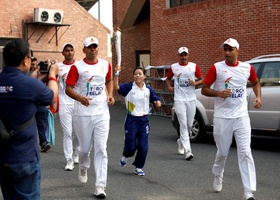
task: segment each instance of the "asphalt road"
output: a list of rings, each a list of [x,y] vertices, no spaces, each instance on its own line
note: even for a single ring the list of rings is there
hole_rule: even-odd
[[[211,139],[207,142],[203,143],[193,143],[192,146],[194,157],[193,161],[185,161],[182,156],[177,154],[176,132],[173,128],[171,124],[170,118],[155,116],[150,117],[151,126],[150,145],[149,152],[144,170],[146,175],[142,177],[134,175],[134,166],[130,165],[134,159],[130,159],[126,167],[119,167],[119,160],[121,156],[123,145],[123,124],[125,116],[125,105],[117,104],[110,108],[111,112],[111,126],[108,144],[109,167],[108,168],[108,182],[106,190],[108,200],[220,200],[242,200],[243,189],[237,163],[237,157],[235,145],[232,146],[226,166],[222,192],[216,193],[212,190],[213,176],[211,170],[216,151],[215,145]],[[78,180],[78,165],[75,165],[74,171],[64,171],[66,161],[63,154],[62,143],[62,134],[58,118],[55,119],[56,131],[56,144],[46,153],[41,153],[42,178],[41,185],[41,200],[48,200],[52,199],[63,200],[79,199],[80,200],[95,199],[93,194],[95,185],[94,167],[92,158],[92,164],[88,172],[88,180],[87,184],[81,184]],[[279,178],[280,170],[280,141],[276,141],[252,140],[253,156],[255,161],[257,173],[257,191],[255,194],[256,200],[280,200],[280,182]]]

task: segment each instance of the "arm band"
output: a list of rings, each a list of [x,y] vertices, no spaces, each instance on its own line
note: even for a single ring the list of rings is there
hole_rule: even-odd
[[[49,82],[51,80],[56,81],[57,84],[57,79],[53,77],[49,77],[48,80]]]

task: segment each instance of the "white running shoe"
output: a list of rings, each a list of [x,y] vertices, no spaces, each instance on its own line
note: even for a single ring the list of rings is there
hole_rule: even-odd
[[[104,186],[96,186],[96,189],[94,193],[95,196],[100,199],[104,199],[106,197],[105,188]]]
[[[74,164],[73,159],[72,161],[71,159],[67,161],[67,165],[65,167],[65,171],[73,171],[74,167]]]
[[[222,189],[222,184],[223,178],[221,176],[217,175],[216,175],[214,179],[213,185],[213,189],[217,192],[220,192]]]
[[[191,152],[192,151],[189,151],[185,153],[185,159],[189,161],[192,159],[193,159],[194,156],[193,155]]]
[[[180,139],[177,140],[178,148],[178,153],[181,155],[185,154],[184,153],[184,148],[180,140]]]
[[[79,162],[79,155],[77,151],[73,151],[73,156],[74,164],[80,163]]]
[[[83,169],[79,168],[79,171],[78,178],[81,183],[87,183],[88,178],[87,175],[87,169]]]
[[[245,192],[243,198],[245,200],[255,200],[255,198],[251,192]]]
[[[127,160],[128,160],[126,157],[122,156],[120,160],[120,166],[123,167],[127,164]]]
[[[135,168],[135,174],[136,174],[140,176],[144,176],[145,174],[145,172],[140,168]]]

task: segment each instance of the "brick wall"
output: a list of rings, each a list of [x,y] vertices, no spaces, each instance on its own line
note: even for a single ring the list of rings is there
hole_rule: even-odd
[[[75,60],[81,59],[85,56],[82,51],[84,39],[92,35],[98,38],[100,45],[99,56],[111,62],[111,56],[108,52],[108,49],[111,50],[111,44],[109,38],[111,32],[74,0],[50,0],[46,1],[36,0],[31,0],[26,3],[25,1],[9,0],[1,0],[0,20],[0,38],[15,38],[17,37],[24,38],[24,28],[22,22],[24,20],[32,23],[33,19],[34,8],[42,8],[63,10],[64,14],[63,24],[69,24],[72,26],[65,26],[59,27],[57,37],[58,35],[58,45],[56,45],[55,32],[55,27],[50,27],[46,28],[45,26],[38,27],[34,25],[28,25],[28,35],[31,36],[28,40],[35,56],[40,60],[45,60],[46,58],[62,60],[61,49],[64,43],[69,42],[73,43],[75,50]]]
[[[151,65],[160,65],[171,64],[177,61],[177,51],[180,46],[188,46],[190,53],[189,60],[200,65],[204,75],[212,63],[219,61],[224,59],[223,50],[219,48],[220,44],[228,38],[232,37],[238,40],[240,44],[240,50],[239,59],[244,61],[259,55],[267,54],[280,53],[279,44],[280,38],[279,34],[280,18],[280,1],[276,0],[252,0],[248,1],[242,0],[210,0],[177,7],[166,10],[166,5],[165,1],[159,0],[150,0],[150,22],[139,23],[123,31],[122,38],[122,54],[124,55],[122,61],[124,67],[130,67],[135,65],[135,50],[146,50],[150,48],[151,54]],[[131,1],[125,0],[113,0],[113,21],[115,26],[120,26],[123,18],[125,10]],[[128,68],[122,81],[129,81],[133,77],[126,78],[130,72]],[[113,63],[115,63],[114,51],[113,53]]]
[[[133,76],[132,72],[136,65],[136,50],[150,50],[150,20],[146,20],[138,23],[136,25],[125,30],[121,30],[122,34],[121,38],[122,66],[122,70],[120,74],[119,81],[121,83],[131,81],[133,80]],[[125,12],[129,5],[130,0],[119,1],[113,0],[113,24],[114,28],[121,26],[122,20],[125,15]],[[113,68],[117,64],[116,58],[115,47],[113,46],[112,52],[113,54],[112,58],[112,62]],[[116,101],[122,101],[122,97],[115,95]]]

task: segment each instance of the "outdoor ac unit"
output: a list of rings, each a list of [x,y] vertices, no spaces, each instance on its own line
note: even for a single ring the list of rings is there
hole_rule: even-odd
[[[62,24],[63,20],[63,11],[61,10],[57,10],[41,8],[34,8],[34,17],[33,21],[36,22],[52,24]]]

